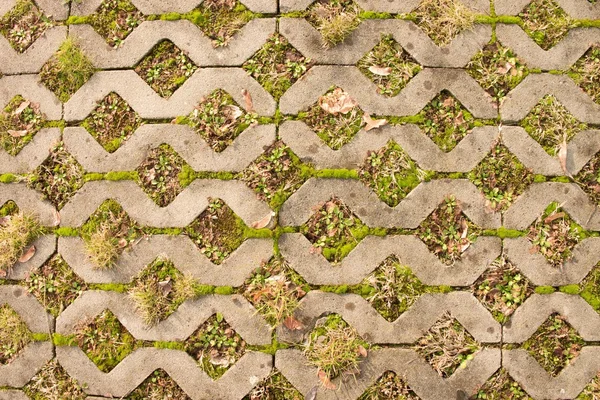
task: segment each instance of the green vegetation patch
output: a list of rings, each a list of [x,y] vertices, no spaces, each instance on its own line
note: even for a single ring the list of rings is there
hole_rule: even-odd
[[[102,36],[103,36],[109,45],[116,48],[120,46],[125,38],[138,26],[145,20],[144,15],[128,0],[103,0],[96,12],[87,18],[87,22]]]
[[[538,362],[547,371],[553,376],[557,376],[560,372],[566,366],[578,355],[585,343],[575,330],[563,317],[557,314],[553,314],[539,327],[535,334],[522,345]]]
[[[169,98],[197,70],[197,66],[192,62],[184,51],[180,49],[171,41],[165,40],[156,45],[137,65],[135,68],[136,73],[157,93],[162,97]]]
[[[29,246],[38,238],[42,231],[41,224],[32,216],[19,212],[15,214],[5,216],[0,218],[0,278],[5,277],[12,268],[15,263],[19,261],[26,251],[31,249]]]
[[[273,371],[270,375],[255,386],[252,390],[243,400],[301,400],[305,398],[281,373]]]
[[[160,369],[155,371],[139,386],[131,394],[126,397],[127,400],[157,400],[161,399],[178,400],[192,400],[164,370]]]
[[[15,96],[8,104],[0,114],[0,143],[4,149],[11,155],[16,156],[22,149],[22,148],[32,140],[34,135],[42,128],[45,121],[44,117],[40,111],[39,104],[27,100],[20,96]]]
[[[532,400],[517,382],[513,380],[505,369],[502,368],[486,381],[486,382],[477,392],[473,399],[482,400]]]
[[[137,310],[141,313],[146,324],[150,326],[164,320],[170,315],[185,301],[195,296],[195,281],[190,277],[184,277],[175,267],[172,262],[159,258],[142,270],[132,282],[129,292],[135,303]]]
[[[412,13],[417,24],[434,42],[440,46],[447,46],[459,33],[472,28],[476,16],[471,10],[458,0],[421,0],[420,4]]]
[[[390,35],[382,36],[380,43],[376,46],[357,63],[358,68],[377,85],[377,92],[389,96],[396,96],[406,85],[422,68]]]
[[[75,341],[80,348],[84,351],[90,360],[94,362],[99,369],[105,373],[109,372],[125,358],[135,350],[136,346],[136,342],[134,338],[111,311],[105,310],[101,314],[90,320],[81,321],[75,328]]]
[[[521,59],[517,57],[513,51],[503,46],[497,41],[487,45],[480,51],[475,56],[466,67],[468,72],[491,96],[500,101],[525,78],[528,73],[525,63]]]
[[[310,59],[305,57],[296,49],[290,44],[286,38],[277,33],[273,33],[269,38],[267,42],[248,60],[242,66],[246,71],[250,75],[255,79],[278,101],[284,93],[314,64]]]
[[[158,205],[162,207],[167,205],[172,202],[183,189],[179,180],[179,175],[183,170],[186,163],[169,145],[164,144],[159,147],[152,150],[147,158],[137,169],[143,189]]]
[[[141,236],[140,230],[119,204],[113,200],[106,200],[81,228],[81,235],[84,240],[87,253],[90,260],[96,268],[103,269],[109,269],[113,267],[120,254],[127,248],[133,245],[136,240]]]
[[[415,162],[395,143],[390,143],[378,151],[369,151],[366,159],[359,171],[359,175],[360,179],[375,191],[381,200],[390,206],[394,207],[412,191],[418,185],[430,176],[427,172],[419,168]]]
[[[32,0],[18,0],[16,5],[6,14],[0,18],[0,33],[6,37],[13,48],[21,53],[25,52],[37,39],[43,35],[46,30],[54,25],[53,21],[42,13]]]
[[[463,214],[460,202],[452,196],[445,199],[422,223],[417,230],[417,234],[430,250],[440,258],[440,260],[449,265],[460,259],[463,252],[475,241],[477,236],[481,233],[481,229],[475,225]]]
[[[533,285],[507,260],[502,256],[493,262],[485,273],[481,275],[471,288],[478,300],[491,312],[495,319],[502,323],[507,322],[509,317],[533,292]]]
[[[367,354],[370,344],[363,340],[358,334],[355,329],[351,327],[338,314],[332,314],[319,320],[318,320],[305,345],[304,353],[308,359],[310,364],[318,368],[321,380],[326,387],[333,384],[329,381],[343,373],[354,375],[360,372],[359,368],[360,362]],[[323,372],[325,376],[321,376]]]
[[[432,326],[426,334],[415,343],[414,348],[438,373],[442,377],[446,378],[452,375],[459,367],[464,368],[473,357],[475,353],[481,349],[481,345],[471,336],[459,322],[448,313],[447,313]]]
[[[84,400],[87,396],[83,390],[72,377],[71,378],[55,359],[45,365],[29,382],[22,390],[31,400]]]
[[[2,305],[0,308],[0,365],[4,365],[15,359],[25,346],[32,341],[32,333],[19,315],[8,305]]]
[[[28,276],[25,282],[29,293],[33,294],[40,303],[55,317],[56,317],[82,293],[87,289],[87,285],[73,271],[60,255],[55,255],[40,268]]]
[[[361,21],[359,17],[360,9],[353,0],[317,0],[309,9],[307,15],[307,20],[321,33],[322,39],[322,46],[325,48],[331,48],[341,43],[359,26]]]
[[[419,125],[426,135],[436,143],[442,151],[449,152],[475,127],[475,120],[471,113],[469,113],[455,97],[447,91],[443,91],[438,95],[421,111],[422,120]]]
[[[235,34],[242,29],[244,25],[257,16],[246,8],[243,4],[236,0],[206,0],[191,13],[190,19],[211,39],[214,47],[227,46]]]
[[[244,111],[233,99],[229,94],[219,88],[207,97],[202,99],[189,117],[189,123],[192,128],[207,141],[213,150],[221,152],[227,148],[239,134],[249,127],[258,123],[258,117],[255,113]]]
[[[78,46],[72,38],[68,38],[60,47],[57,53],[50,58],[44,65],[39,74],[41,82],[49,89],[54,92],[61,102],[67,102],[71,96],[85,84],[97,70]]]
[[[83,121],[83,125],[98,142],[103,146],[106,151],[112,153],[118,149],[125,140],[133,134],[142,123],[142,121],[138,114],[117,94],[113,92],[108,95],[101,101],[90,115]]]
[[[206,373],[213,379],[218,379],[245,353],[246,343],[229,325],[224,319],[222,314],[217,313],[200,326],[197,331],[188,338],[185,343],[185,351],[196,359]]]
[[[598,373],[594,379],[587,385],[577,398],[577,400],[597,400],[600,392],[600,373]]]
[[[552,203],[545,211],[532,225],[529,229],[527,237],[532,245],[531,251],[543,254],[550,264],[556,268],[561,268],[564,262],[573,257],[572,250],[582,237],[581,233],[582,228],[573,221],[566,212],[561,209],[557,203]]]
[[[596,103],[600,103],[600,46],[594,45],[573,65],[569,71],[569,75]]]
[[[531,170],[528,170],[502,143],[498,143],[492,148],[490,153],[478,164],[474,170],[469,173],[469,178],[485,195],[487,204],[492,210],[499,211],[505,211],[514,201],[534,180],[534,176]]]
[[[320,207],[321,208],[299,229],[313,245],[312,250],[317,253],[321,253],[326,259],[333,263],[339,263],[358,243],[364,236],[364,225],[340,199],[336,198],[332,198]]]
[[[240,218],[236,216],[232,209],[219,199],[209,199],[209,204],[206,210],[197,217],[185,230],[188,235],[200,249],[201,252],[215,264],[220,264],[234,251],[241,245],[244,240],[245,225]]]
[[[600,206],[600,153],[597,153],[580,171],[574,178],[575,182],[585,191],[591,200]]]
[[[258,312],[262,314],[270,325],[276,327],[287,321],[288,325],[293,322],[292,314],[298,306],[300,299],[307,293],[299,283],[303,280],[289,266],[285,261],[276,257],[271,259],[268,263],[264,263],[245,283],[242,293],[255,307]]]
[[[569,141],[579,132],[588,128],[586,124],[579,122],[553,95],[547,95],[535,106],[521,122],[523,127],[544,149],[549,154],[553,156],[557,155],[562,144]]]
[[[299,188],[305,180],[301,169],[291,150],[282,141],[277,141],[270,146],[262,155],[245,169],[242,173],[242,178],[258,195],[261,200],[266,200],[273,206],[280,204]]]
[[[358,400],[382,400],[386,399],[409,400],[421,400],[411,388],[395,373],[391,371],[387,371],[371,386],[360,396]]]
[[[84,171],[82,166],[65,150],[63,142],[59,142],[51,150],[49,157],[38,167],[33,172],[29,177],[28,184],[30,187],[41,193],[60,210],[84,183]]]
[[[523,22],[523,28],[532,39],[541,47],[546,51],[562,40],[566,35],[570,28],[574,27],[574,22],[560,7],[554,0],[533,0],[527,5],[519,15]]]
[[[597,265],[579,285],[581,289],[580,295],[596,310],[600,312],[600,266]]]

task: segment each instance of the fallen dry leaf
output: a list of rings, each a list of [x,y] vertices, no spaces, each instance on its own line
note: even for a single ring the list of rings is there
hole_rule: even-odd
[[[559,212],[551,215],[550,215],[544,219],[544,223],[547,224],[548,224],[557,219],[562,218],[566,215],[565,214],[564,212]]]
[[[389,76],[392,71],[393,70],[389,67],[382,67],[376,66],[372,66],[367,69],[370,71],[370,72],[376,75],[383,76]]]
[[[329,114],[336,115],[339,113],[345,114],[352,110],[355,107],[359,105],[348,93],[344,91],[340,88],[336,88],[333,92],[320,97],[318,102],[320,107]]]
[[[572,178],[571,174],[568,172],[567,165],[567,160],[568,150],[567,146],[566,137],[563,137],[563,140],[561,144],[558,152],[558,156],[561,167],[561,168],[565,174],[567,176]]]
[[[366,358],[368,355],[368,353],[366,349],[361,345],[360,344],[357,350],[358,353],[361,357]]]
[[[284,321],[283,323],[285,327],[289,330],[293,331],[296,330],[300,330],[304,327],[302,323],[298,320],[292,316],[288,316]]]
[[[318,377],[321,382],[325,388],[331,390],[335,390],[337,386],[333,383],[332,383],[328,376],[324,371],[320,370],[318,372]]]
[[[231,119],[236,120],[241,116],[244,114],[240,108],[240,107],[233,105],[229,105],[225,107],[224,107],[227,111],[228,112]]]
[[[9,135],[16,138],[25,136],[29,132],[26,130],[8,130],[6,131],[10,134]]]
[[[462,231],[461,238],[463,239],[467,237],[468,231],[468,225],[465,219],[462,219],[461,222],[461,227]]]
[[[248,113],[249,111],[249,113],[254,111],[253,105],[253,101],[251,96],[248,90],[244,89],[242,90],[242,94],[244,98],[245,104],[245,108]]]
[[[261,229],[267,227],[270,223],[272,219],[275,214],[276,213],[272,212],[260,220],[252,223],[251,227],[255,229]]]
[[[127,240],[125,238],[121,238],[118,242],[118,246],[121,248],[123,248],[127,246]]]
[[[54,217],[53,226],[57,226],[59,225],[61,221],[61,217],[59,212],[56,210],[54,210]]]
[[[211,357],[210,360],[209,360],[211,364],[218,366],[228,367],[230,365],[230,361],[227,357],[219,356],[214,356],[216,357]]]
[[[369,131],[373,129],[379,128],[387,124],[389,122],[385,119],[372,119],[369,114],[364,113],[363,117],[363,121],[364,121],[366,125],[364,128],[365,131]]]
[[[315,400],[317,395],[318,390],[318,386],[314,386],[307,394],[305,397],[305,400]]]
[[[20,105],[13,113],[13,115],[20,115],[31,103],[32,102],[25,100],[27,101],[23,101]]]
[[[7,271],[0,269],[0,278],[3,278],[7,276]]]
[[[168,276],[167,279],[163,281],[158,282],[158,285],[162,293],[165,297],[172,291],[173,287],[170,276],[169,278]]]
[[[460,251],[461,253],[465,251],[470,247],[471,243],[469,241],[465,241],[467,242],[461,244],[460,247]]]
[[[0,227],[7,226],[9,221],[10,221],[10,217],[8,216],[3,216],[5,217],[0,217]]]
[[[36,250],[35,246],[32,245],[24,252],[18,260],[19,262],[24,263],[28,261],[35,255],[36,251]]]

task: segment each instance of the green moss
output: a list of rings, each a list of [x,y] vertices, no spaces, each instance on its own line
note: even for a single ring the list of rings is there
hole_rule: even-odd
[[[40,342],[49,341],[52,339],[50,334],[42,333],[32,333],[31,335],[31,339],[34,341]]]
[[[76,25],[89,24],[91,19],[90,16],[75,16],[71,15],[66,21],[65,23],[68,25]]]
[[[77,228],[63,227],[59,227],[61,228],[57,228],[54,232],[54,234],[60,237],[74,237],[79,236],[79,231]]]
[[[543,175],[535,175],[534,178],[534,182],[537,183],[545,182],[549,179]]]
[[[338,286],[330,285],[324,285],[317,288],[321,291],[339,294],[343,294],[347,293],[350,289],[348,285],[336,285]]]
[[[234,293],[235,291],[233,287],[229,286],[224,286],[220,287],[216,287],[214,290],[214,293],[220,295],[230,295]]]
[[[200,296],[214,294],[215,292],[216,287],[208,285],[203,285],[199,284],[195,286],[195,294],[196,296]]]
[[[104,179],[108,181],[131,181],[131,180],[135,181],[139,180],[138,175],[135,171],[124,171],[122,172],[109,172],[104,175]]]
[[[12,174],[8,173],[0,175],[0,182],[3,183],[7,184],[8,183],[12,183],[18,180],[18,177]]]
[[[550,286],[539,286],[535,288],[535,292],[538,294],[550,294],[555,292],[556,290],[554,287]]]
[[[192,167],[187,164],[184,164],[182,168],[182,169],[178,175],[179,185],[183,188],[187,187],[188,186],[196,179],[195,176],[195,172],[192,168]]]
[[[153,343],[154,348],[163,349],[179,350],[184,351],[185,349],[185,345],[179,342],[169,342],[157,341]]]
[[[561,286],[559,289],[560,292],[568,294],[576,295],[580,293],[580,289],[578,285],[574,284],[569,285]]]
[[[171,12],[172,13],[168,13],[160,15],[160,20],[171,21],[175,21],[179,20],[183,18],[182,14]]]
[[[66,336],[58,333],[53,333],[51,337],[52,343],[56,346],[75,346],[76,344],[75,337],[74,335],[70,335]]]
[[[90,284],[89,288],[92,290],[113,291],[111,292],[125,293],[129,290],[129,286],[124,284],[110,283],[97,283],[95,284]]]

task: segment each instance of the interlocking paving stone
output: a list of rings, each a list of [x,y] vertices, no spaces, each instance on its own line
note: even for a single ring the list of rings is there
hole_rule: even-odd
[[[362,12],[360,25],[338,45],[324,49],[321,34],[303,15],[313,0],[240,0],[255,15],[229,41],[217,47],[197,25],[199,0],[130,0],[145,17],[116,47],[111,47],[85,19],[97,11],[102,1],[35,0],[36,5],[56,22],[20,54],[0,33],[0,111],[18,95],[38,106],[44,117],[40,131],[14,157],[5,150],[14,142],[9,127],[0,124],[0,207],[12,200],[22,212],[36,216],[43,227],[31,258],[0,269],[0,305],[9,304],[36,336],[12,361],[0,367],[0,399],[28,399],[23,389],[48,361],[55,359],[91,400],[126,397],[158,369],[163,369],[191,399],[242,399],[275,370],[305,397],[316,392],[316,399],[356,400],[387,371],[394,371],[421,400],[480,398],[477,391],[501,368],[534,400],[575,399],[600,371],[600,317],[596,286],[600,248],[600,215],[592,181],[584,191],[577,174],[594,168],[600,147],[600,106],[593,97],[596,62],[588,60],[583,84],[570,70],[600,39],[600,4],[584,0],[553,0],[576,22],[559,42],[546,51],[521,28],[523,10],[531,0],[495,0],[460,0],[476,17],[473,25],[439,47],[413,13],[422,1],[354,0]],[[329,314],[337,314],[366,341],[375,346],[359,361],[360,374],[332,378],[337,390],[327,389],[302,350],[310,334]],[[202,293],[182,303],[169,317],[149,327],[128,291],[135,277],[156,259],[167,260],[186,278],[194,279]],[[100,269],[91,263],[81,229],[98,208],[107,200],[115,200],[145,234],[120,254],[111,269]],[[367,131],[364,126],[345,144],[335,151],[305,122],[304,113],[335,86],[345,90],[363,112],[389,124]],[[222,316],[250,347],[222,377],[213,381],[179,345],[214,315]],[[103,313],[109,309],[136,340],[147,341],[105,374],[70,338],[80,324]],[[203,100],[217,89],[227,92],[244,111],[258,115],[219,153],[185,122]],[[208,199],[221,199],[245,224],[242,243],[217,266],[186,233],[193,221],[211,206]],[[442,318],[450,315],[482,346],[445,379],[412,346]],[[584,344],[557,376],[553,376],[521,346],[553,314],[560,314],[577,332]],[[526,238],[527,231],[554,201],[585,231],[560,266],[553,266]],[[83,184],[59,210],[28,184],[33,174],[59,142],[84,170]],[[40,70],[69,36],[98,70],[63,104],[41,81]],[[557,156],[552,156],[521,126],[534,107],[549,94],[586,127],[572,136]],[[160,42],[169,40],[198,67],[169,98],[163,98],[133,69]],[[139,184],[137,171],[154,149],[166,143],[193,171],[177,176],[184,189],[166,206],[158,206]],[[412,272],[419,285],[442,287],[442,293],[422,293],[392,322],[374,308],[371,290],[379,279],[401,279],[382,272],[391,255]],[[87,286],[81,294],[73,282],[76,298],[54,319],[28,290],[31,274],[49,273],[46,262],[59,255]],[[109,153],[87,130],[85,121],[109,93],[119,94],[144,122]],[[421,68],[394,97],[381,90],[387,80],[400,79],[385,56],[369,78],[356,66],[385,36],[389,35]],[[440,206],[454,202],[471,223],[445,227],[444,235],[461,244],[459,257],[448,265],[416,233]],[[275,324],[263,314],[262,294],[247,293],[248,285],[287,279],[293,274],[292,289],[301,284],[299,303],[285,323]],[[354,248],[338,262],[332,263],[303,232],[317,213],[326,227],[324,241],[332,228],[359,232]],[[511,171],[474,172],[499,142],[535,177],[523,192],[514,190]],[[483,60],[483,77],[474,78],[471,60],[495,41],[512,51],[525,66],[524,79],[508,89],[503,84],[519,72],[511,60]],[[414,188],[392,208],[378,196],[358,170],[365,166],[384,173],[377,185]],[[375,154],[393,142],[423,171],[424,177],[401,179],[402,162]],[[448,152],[438,145],[442,118],[469,128],[450,127],[442,133],[459,142]],[[366,226],[334,227],[346,218],[332,199],[340,200]],[[520,301],[499,319],[498,312],[507,290]],[[513,268],[494,287],[499,262],[505,259]],[[255,71],[257,64],[265,48],[275,64]],[[0,17],[18,5],[16,0],[0,0]],[[455,101],[437,102],[437,95],[448,92],[467,110],[459,110]],[[70,179],[57,169],[54,177],[58,190]],[[246,116],[233,107],[234,120],[245,126]],[[24,112],[10,110],[0,114],[5,120]],[[281,46],[274,32],[283,36],[292,47]],[[488,94],[498,90],[507,95],[500,100]],[[500,198],[508,205],[500,210],[494,208]],[[206,118],[222,119],[226,119],[207,110]],[[289,266],[268,276],[283,261]],[[507,175],[509,189],[500,189]],[[286,54],[270,54],[282,47]],[[246,182],[252,172],[252,189]]]

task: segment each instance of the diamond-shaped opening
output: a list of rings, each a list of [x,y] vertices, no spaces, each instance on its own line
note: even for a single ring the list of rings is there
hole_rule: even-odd
[[[70,377],[55,358],[44,366],[23,388],[23,392],[31,399],[58,399],[83,400],[87,398],[87,395],[74,379]]]
[[[420,399],[413,390],[409,387],[405,381],[392,371],[386,371],[383,375],[360,396],[358,400],[391,399],[414,400],[420,400]]]
[[[0,142],[5,151],[14,156],[18,154],[26,144],[30,142],[34,136],[42,127],[45,121],[44,117],[40,111],[39,104],[31,102],[25,99],[21,96],[15,96],[0,113]]]
[[[594,45],[570,68],[569,75],[596,103],[600,104],[600,45]]]
[[[60,142],[53,147],[48,158],[39,166],[35,169],[29,179],[29,186],[40,192],[60,210],[84,183],[84,171],[82,166],[66,151],[62,142]]]
[[[475,120],[472,114],[449,92],[444,90],[429,103],[419,114],[422,121],[418,124],[430,139],[439,146],[442,151],[449,152],[475,127]]]
[[[459,0],[421,0],[419,6],[411,12],[415,18],[415,23],[439,46],[446,46],[460,33],[471,28],[475,20],[476,14]]]
[[[94,14],[90,15],[88,18],[89,23],[107,42],[112,47],[118,47],[127,36],[138,26],[145,20],[144,15],[132,4],[130,0],[103,0]]]
[[[81,228],[81,235],[84,240],[88,258],[95,268],[102,269],[108,269],[113,268],[119,256],[137,240],[142,234],[141,230],[131,218],[127,214],[119,204],[113,200],[107,200],[91,215],[89,219]]]
[[[0,18],[0,32],[6,37],[13,48],[21,53],[25,52],[37,39],[43,35],[46,30],[54,25],[52,19],[43,14],[33,1],[29,0],[19,0],[13,8],[5,15]]]
[[[546,51],[561,41],[567,34],[570,28],[575,26],[574,22],[554,0],[533,0],[525,7],[519,15],[523,22],[523,28],[528,35],[541,47]]]
[[[469,333],[450,313],[447,313],[430,328],[428,332],[415,343],[414,348],[434,369],[441,376],[445,378],[450,376],[460,367],[465,366],[482,347]]]
[[[393,208],[412,191],[417,186],[430,175],[427,172],[419,168],[415,162],[395,143],[392,142],[380,149],[375,151],[369,151],[366,159],[359,171],[359,176],[361,180],[375,191],[380,199]]]
[[[213,379],[217,379],[223,375],[233,364],[242,357],[245,352],[246,347],[246,343],[241,337],[225,320],[222,314],[218,313],[212,316],[195,331],[185,342],[185,351],[198,361],[204,371]]]
[[[90,115],[84,120],[83,125],[94,138],[103,146],[105,150],[111,153],[115,152],[123,143],[127,139],[137,130],[142,123],[142,121],[138,114],[133,110],[123,98],[116,93],[112,92],[101,101]]]
[[[40,223],[34,216],[18,211],[13,207],[2,207],[8,214],[0,218],[0,278],[4,278],[16,263],[23,257],[30,260],[32,248],[31,244],[41,235],[42,231]]]
[[[179,179],[179,175],[186,167],[190,168],[182,158],[168,145],[163,144],[159,147],[152,150],[147,158],[137,169],[143,189],[160,207],[165,206],[172,202],[183,189]]]
[[[32,341],[32,333],[23,320],[9,305],[5,304],[0,306],[0,365],[4,365],[9,363],[16,358],[26,345]]]
[[[195,282],[193,278],[189,277],[185,277],[177,270],[172,262],[165,259],[159,258],[143,269],[132,282],[129,292],[135,303],[137,310],[141,313],[146,324],[150,326],[164,320],[175,311],[186,300],[195,296]]]
[[[522,347],[528,351],[546,371],[553,376],[557,376],[579,353],[585,343],[574,328],[568,323],[564,317],[558,314],[553,314],[547,319],[527,341],[523,343]]]
[[[463,252],[467,250],[481,232],[481,229],[471,222],[462,211],[461,203],[453,196],[448,196],[421,224],[417,230],[417,235],[438,258],[443,262],[450,265],[461,258]]]
[[[532,400],[523,389],[508,373],[504,368],[502,368],[489,378],[479,389],[473,398],[476,399],[503,400],[507,399]]]
[[[27,277],[25,282],[29,292],[46,308],[46,310],[56,317],[88,288],[83,280],[79,278],[59,254],[55,255],[40,268],[32,273]]]
[[[129,400],[165,399],[180,400],[192,400],[169,375],[162,368],[155,371],[126,398]]]
[[[40,82],[55,94],[62,103],[67,102],[73,94],[79,90],[91,77],[96,71],[96,69],[77,44],[75,40],[69,37],[62,44],[59,49],[43,66],[39,74]]]
[[[246,72],[254,78],[277,100],[299,79],[304,75],[307,70],[311,68],[314,62],[304,56],[295,48],[291,45],[285,37],[277,33],[273,33],[269,38],[265,44],[249,59],[242,66]]]
[[[270,400],[270,399],[277,400],[298,400],[303,398],[303,396],[281,373],[274,369],[269,376],[257,384],[242,400],[263,400],[261,399]]]
[[[548,95],[541,99],[536,105],[520,123],[529,134],[533,138],[542,146],[547,153],[553,156],[557,155],[563,142],[567,142],[573,138],[576,134],[583,130],[587,129],[587,125],[579,121],[552,95]]]
[[[426,286],[416,277],[409,267],[404,265],[394,256],[390,256],[369,276],[363,281],[362,290],[362,294],[381,315],[387,320],[391,322],[396,320],[399,316],[412,306],[419,297],[424,293],[428,293],[445,292],[444,288],[440,287]]]
[[[215,152],[221,152],[227,148],[245,129],[258,123],[256,114],[251,112],[248,113],[237,104],[231,95],[222,89],[217,89],[208,96],[202,99],[188,118],[189,124],[210,146]]]
[[[526,65],[512,50],[501,45],[500,42],[496,41],[487,45],[480,51],[476,54],[467,66],[467,71],[491,96],[500,101],[523,80],[528,72]]]
[[[361,10],[357,4],[352,0],[317,0],[308,9],[306,15],[308,21],[321,33],[322,39],[322,46],[325,48],[330,48],[342,43],[359,26],[361,21],[359,17]]]
[[[575,177],[574,180],[587,194],[591,200],[600,206],[600,153],[597,153],[580,171]]]
[[[357,66],[371,81],[377,85],[377,92],[389,96],[396,96],[407,84],[422,68],[393,38],[391,35],[385,35],[377,45],[358,62]]]
[[[525,190],[534,180],[534,176],[531,170],[527,169],[508,149],[503,143],[499,142],[491,149],[489,154],[478,164],[474,170],[469,173],[469,179],[485,194],[487,206],[496,211],[504,211],[511,205],[518,196],[522,194]]]
[[[220,264],[234,251],[241,245],[244,240],[245,223],[234,213],[232,209],[219,199],[209,199],[209,204],[206,210],[201,213],[185,230],[188,235],[199,248],[201,252],[215,264]]]
[[[274,257],[268,262],[262,264],[245,283],[242,289],[244,295],[265,318],[270,325],[274,326],[278,326],[287,321],[288,326],[294,319],[289,319],[298,306],[300,299],[306,294],[305,289],[308,290],[308,286],[304,280],[294,271],[293,271],[285,260],[279,257]]]
[[[194,10],[192,20],[203,32],[207,36],[212,40],[213,47],[227,46],[235,34],[242,29],[244,25],[258,16],[249,10],[237,0],[205,0]]]
[[[300,116],[303,121],[331,148],[335,150],[350,142],[359,131],[363,125],[363,112],[358,105],[355,100],[351,98],[347,92],[340,88],[333,88],[319,98],[319,101],[309,108],[308,111]]]
[[[597,264],[591,271],[587,276],[579,285],[579,293],[596,311],[600,312],[600,264]]]
[[[354,375],[360,373],[360,363],[363,358],[367,356],[367,351],[370,345],[359,336],[356,330],[352,327],[338,314],[331,314],[316,321],[315,327],[310,333],[307,341],[304,346],[304,352],[310,364],[316,367],[321,371],[325,373],[327,378],[333,379],[341,375]]]
[[[108,373],[126,357],[134,351],[139,346],[135,339],[119,321],[117,317],[109,310],[104,310],[102,313],[91,319],[81,321],[75,328],[74,338],[75,342],[94,364],[103,372]]]
[[[318,208],[305,224],[299,229],[313,245],[312,251],[320,253],[329,261],[334,264],[338,263],[354,249],[366,234],[365,231],[365,226],[339,198],[333,197]]]
[[[598,396],[600,392],[600,371],[594,378],[583,390],[578,397],[578,400],[597,400]]]
[[[531,253],[540,252],[554,268],[561,268],[564,262],[571,259],[573,256],[572,251],[581,238],[583,229],[573,221],[567,213],[561,209],[559,204],[553,203],[548,206],[543,214],[529,227],[529,231],[527,237],[531,244]]]
[[[172,42],[168,40],[164,40],[154,46],[152,50],[139,62],[135,68],[136,73],[157,93],[162,97],[167,98],[171,97],[176,90],[183,85],[188,78],[199,68],[190,60],[185,51],[181,50]]]
[[[478,279],[471,287],[471,289],[480,302],[491,312],[495,319],[502,323],[506,322],[508,318],[533,292],[533,286],[526,277],[522,275],[518,269],[504,257],[499,257],[490,266]]]
[[[295,154],[282,141],[277,141],[267,148],[264,153],[246,168],[242,173],[242,178],[246,183],[250,187],[255,191],[261,200],[268,201],[273,208],[277,208],[303,184],[306,179],[302,172],[302,164]]]

